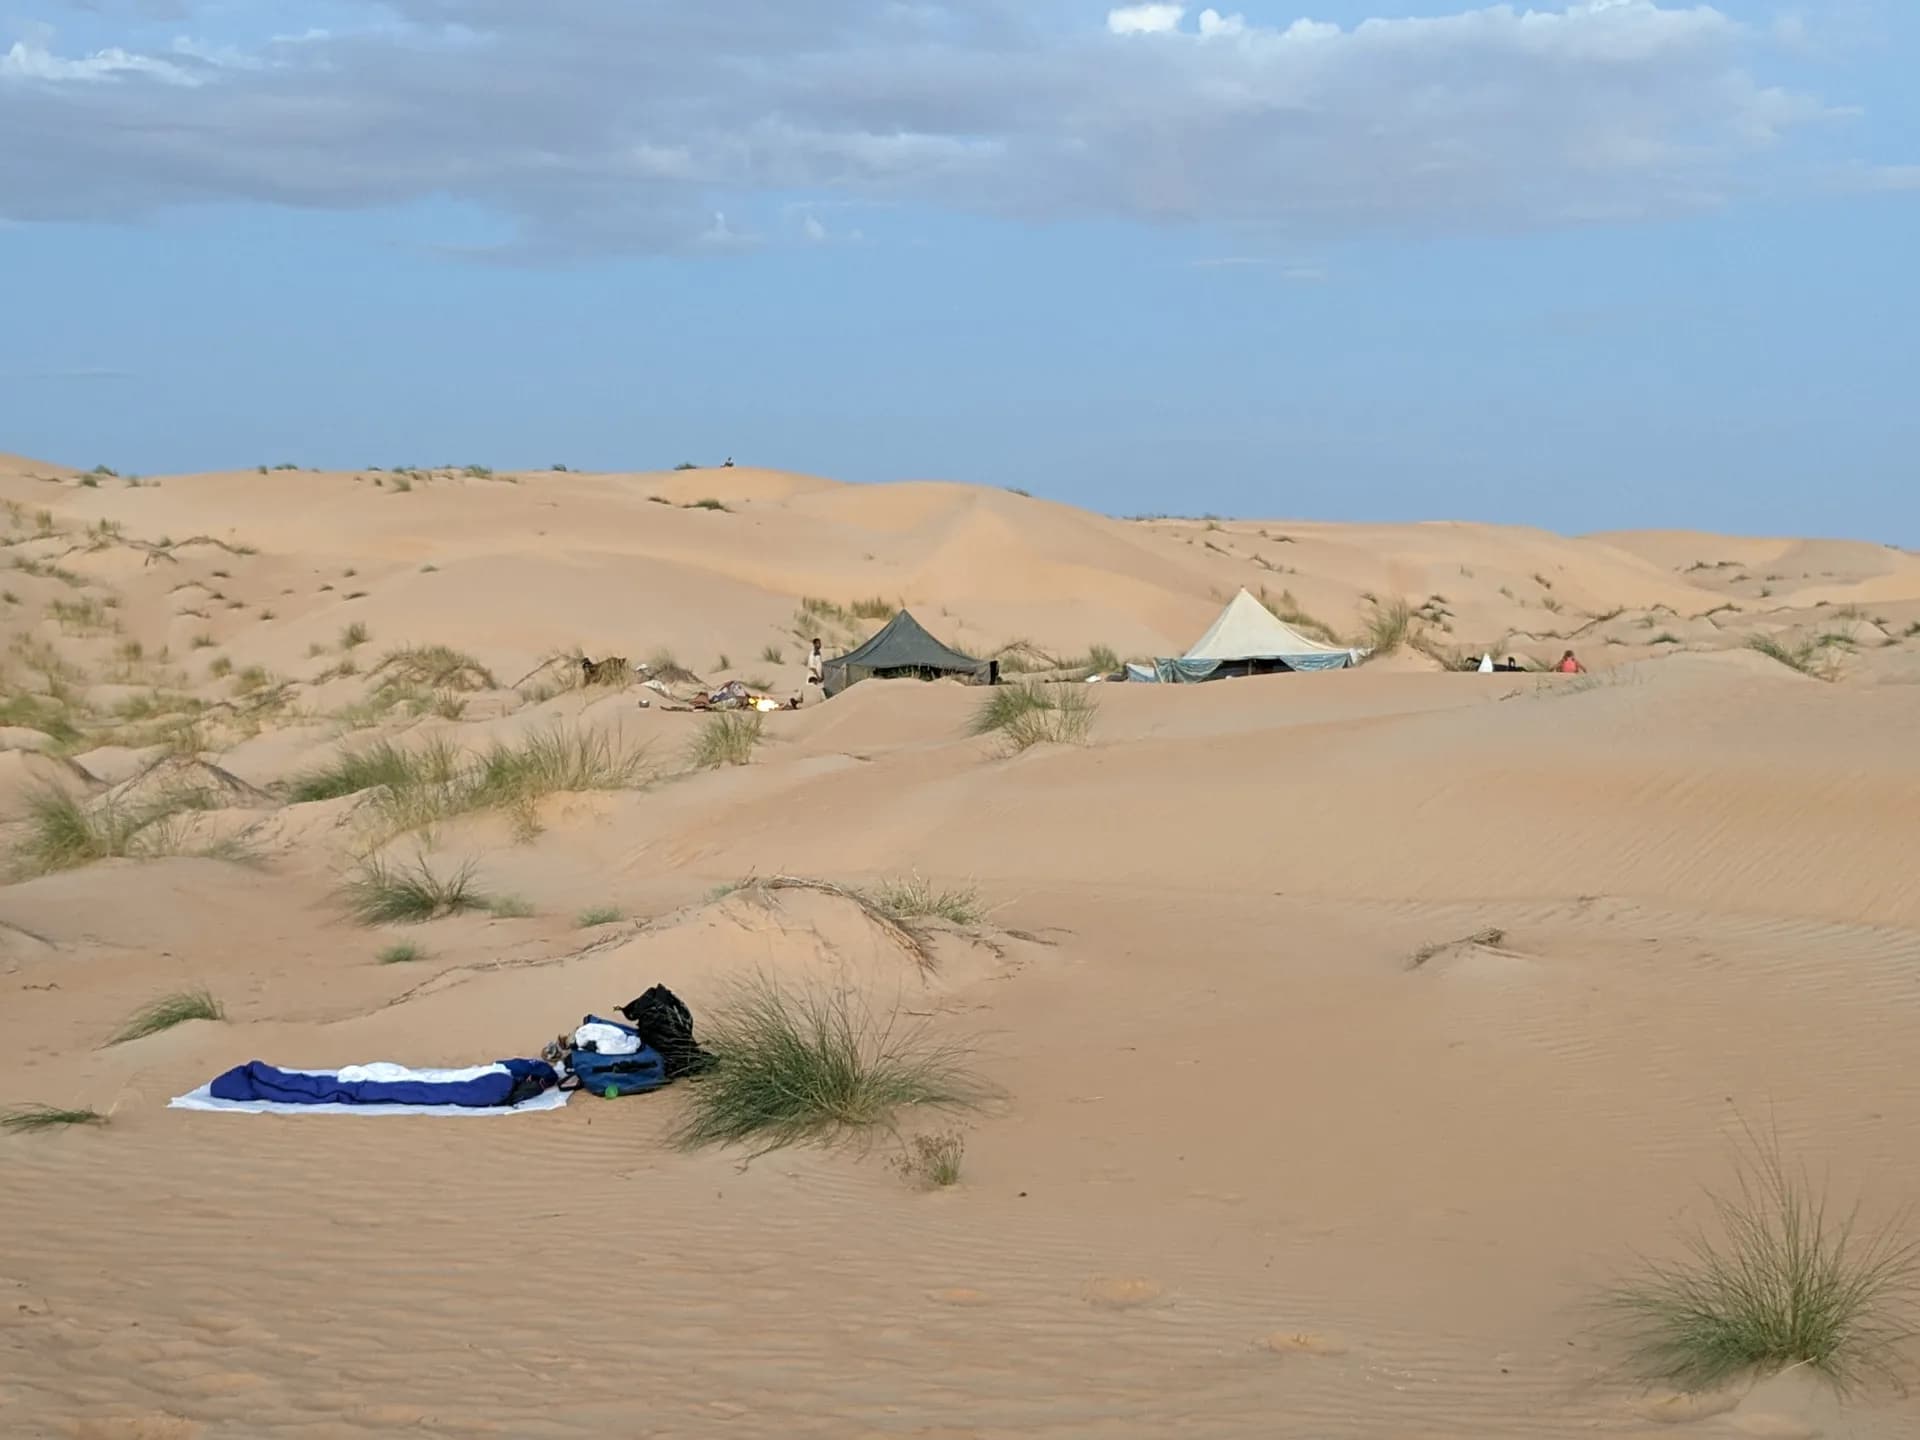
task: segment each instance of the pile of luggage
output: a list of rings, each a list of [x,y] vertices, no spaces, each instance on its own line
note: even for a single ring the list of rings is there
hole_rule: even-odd
[[[696,1043],[691,1013],[683,1002],[667,987],[657,984],[617,1011],[627,1023],[588,1014],[572,1033],[559,1036],[544,1048],[542,1058],[560,1073],[562,1089],[580,1089],[609,1099],[658,1089],[684,1076],[699,1074],[712,1066],[715,1058]]]

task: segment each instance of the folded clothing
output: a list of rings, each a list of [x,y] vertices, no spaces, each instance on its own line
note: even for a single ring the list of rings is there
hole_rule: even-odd
[[[512,1107],[559,1084],[558,1072],[543,1061],[512,1059],[464,1069],[415,1069],[387,1062],[350,1066],[331,1072],[285,1070],[254,1060],[216,1077],[207,1088],[212,1099],[237,1102],[261,1101],[281,1104],[447,1106],[469,1108]]]
[[[590,1018],[575,1031],[573,1043],[576,1050],[607,1055],[628,1055],[637,1053],[641,1047],[641,1041],[637,1032],[627,1027]]]

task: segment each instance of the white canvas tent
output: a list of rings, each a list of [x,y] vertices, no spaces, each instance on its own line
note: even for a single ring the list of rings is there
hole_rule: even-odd
[[[1129,679],[1167,683],[1190,683],[1232,676],[1286,670],[1317,670],[1345,668],[1359,664],[1369,651],[1330,644],[1305,636],[1273,615],[1266,606],[1243,588],[1236,594],[1197,643],[1180,659],[1157,659],[1153,667],[1129,666]]]

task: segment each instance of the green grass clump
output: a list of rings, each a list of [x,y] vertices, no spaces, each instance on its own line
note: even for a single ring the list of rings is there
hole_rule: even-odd
[[[764,728],[762,717],[758,712],[723,712],[709,716],[689,746],[688,761],[695,768],[717,768],[750,765],[755,748],[763,736]]]
[[[898,611],[898,606],[882,597],[875,596],[856,600],[847,609],[855,619],[868,620],[891,620]]]
[[[623,912],[616,907],[605,906],[586,909],[578,916],[576,923],[579,929],[593,928],[617,923],[625,918]]]
[[[173,851],[172,835],[163,822],[190,806],[184,796],[157,806],[135,807],[109,801],[93,805],[80,797],[50,786],[28,796],[25,829],[16,837],[13,858],[15,871],[24,876],[44,875],[114,858],[155,857]]]
[[[1831,661],[1822,661],[1820,648],[1814,641],[1806,640],[1790,643],[1773,636],[1755,634],[1748,642],[1750,648],[1787,667],[1812,678],[1830,680],[1838,673]]]
[[[1902,1238],[1894,1225],[1863,1235],[1857,1228],[1858,1208],[1837,1216],[1803,1170],[1788,1168],[1773,1138],[1763,1141],[1747,1130],[1748,1146],[1738,1158],[1736,1188],[1709,1196],[1714,1227],[1687,1235],[1682,1260],[1647,1263],[1639,1274],[1605,1298],[1630,1344],[1633,1361],[1646,1377],[1690,1388],[1709,1388],[1740,1376],[1806,1366],[1844,1389],[1869,1372],[1886,1372],[1895,1347],[1915,1335],[1916,1300],[1920,1298],[1920,1243]]]
[[[502,896],[492,900],[485,906],[492,917],[498,919],[524,919],[533,917],[536,912],[531,902],[520,896]]]
[[[518,745],[498,743],[482,757],[465,800],[468,809],[526,804],[548,795],[629,789],[644,784],[648,776],[645,748],[628,748],[606,733],[557,727],[527,736]]]
[[[1367,621],[1367,632],[1364,645],[1375,658],[1392,654],[1406,642],[1412,622],[1412,609],[1403,599],[1397,599],[1386,603],[1374,605]]]
[[[226,1018],[223,1006],[206,989],[172,992],[157,999],[133,1014],[108,1043],[120,1044],[146,1037],[190,1021],[221,1021]]]
[[[900,1028],[897,1016],[880,1022],[846,990],[819,988],[790,992],[763,978],[746,984],[702,1022],[702,1040],[715,1056],[716,1066],[689,1088],[687,1117],[676,1138],[686,1147],[756,1141],[769,1148],[890,1123],[897,1110],[914,1106],[962,1108],[980,1104],[988,1088],[968,1068],[965,1047],[931,1039],[922,1027]]]
[[[1089,648],[1085,667],[1088,674],[1110,675],[1120,671],[1123,663],[1120,656],[1110,647],[1103,644],[1095,644]]]
[[[906,877],[883,881],[866,892],[868,899],[897,920],[935,918],[966,926],[980,924],[986,913],[975,887],[941,888],[916,873]]]
[[[691,502],[687,508],[695,508],[708,511],[729,512],[730,508],[719,499],[708,497]]]
[[[1029,684],[994,686],[977,708],[969,724],[969,732],[978,736],[1004,731],[1012,724],[1030,712],[1050,709],[1055,702],[1045,687]]]
[[[354,622],[343,628],[339,641],[339,648],[344,651],[353,649],[366,643],[370,637],[369,628],[362,622]]]
[[[70,1126],[106,1124],[108,1117],[90,1108],[69,1108],[35,1104],[22,1104],[0,1111],[0,1129],[12,1133],[28,1133]]]
[[[381,786],[396,792],[449,784],[460,771],[461,754],[446,740],[437,739],[417,748],[404,749],[388,740],[358,749],[344,750],[324,765],[298,776],[290,783],[289,799],[296,804],[333,799]]]
[[[486,899],[473,884],[474,864],[465,862],[449,877],[443,878],[435,873],[422,855],[410,866],[395,866],[378,857],[369,857],[343,888],[343,897],[353,916],[363,924],[420,923],[463,911],[486,907]]]
[[[760,659],[766,663],[777,665],[784,663],[784,651],[779,645],[768,645],[762,650]]]
[[[424,952],[420,946],[412,942],[401,942],[388,947],[379,952],[377,959],[380,964],[387,965],[412,963],[417,962],[424,958]]]
[[[0,726],[17,726],[39,730],[61,744],[70,744],[79,739],[80,732],[59,701],[34,694],[19,694],[0,699]]]
[[[975,713],[969,728],[976,735],[999,733],[1010,753],[1018,753],[1039,744],[1085,744],[1096,708],[1086,686],[1070,685],[1014,685],[994,687]]]

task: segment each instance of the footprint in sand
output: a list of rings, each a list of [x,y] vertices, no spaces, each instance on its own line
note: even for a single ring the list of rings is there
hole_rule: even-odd
[[[1148,1277],[1134,1276],[1101,1276],[1089,1280],[1083,1289],[1083,1298],[1096,1307],[1108,1309],[1124,1309],[1146,1304],[1160,1297],[1165,1292],[1160,1283]]]
[[[1335,1356],[1347,1354],[1349,1345],[1340,1337],[1312,1332],[1274,1332],[1266,1337],[1262,1343],[1271,1352],[1282,1355],[1298,1354],[1316,1356]]]

